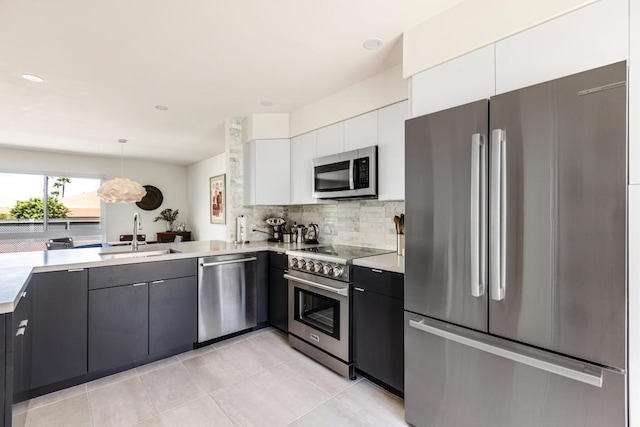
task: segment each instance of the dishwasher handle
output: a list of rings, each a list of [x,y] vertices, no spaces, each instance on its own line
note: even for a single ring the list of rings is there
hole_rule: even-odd
[[[206,263],[200,263],[201,268],[202,267],[209,267],[222,265],[240,263],[248,262],[257,260],[257,257],[248,257],[250,258],[246,258],[231,260],[221,261]]]

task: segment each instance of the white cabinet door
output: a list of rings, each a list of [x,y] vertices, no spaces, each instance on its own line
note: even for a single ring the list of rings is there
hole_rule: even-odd
[[[243,202],[244,206],[251,206],[256,204],[255,193],[255,141],[248,141],[243,144]]]
[[[348,151],[371,146],[378,144],[378,110],[354,117],[345,121],[344,124],[344,151]]]
[[[319,157],[339,153],[344,151],[344,122],[340,122],[335,124],[321,128],[317,130],[317,157]]]
[[[490,45],[417,74],[411,77],[410,88],[411,117],[416,117],[483,99],[495,95],[495,63],[494,46]]]
[[[635,427],[640,426],[640,389],[640,264],[634,260],[640,259],[640,185],[629,185],[628,192],[628,259],[633,261],[628,264],[628,308],[629,364],[629,404],[630,418],[633,422],[629,425]]]
[[[255,200],[257,205],[282,205],[289,204],[290,200],[290,139],[255,140]]]
[[[629,180],[630,184],[640,184],[640,74],[640,7],[637,7],[637,1],[630,10],[630,47],[629,70],[628,78],[629,110],[628,114],[629,120],[629,134],[628,138],[629,150]],[[640,426],[640,405],[637,405],[638,421],[637,425]],[[640,377],[637,384],[639,393],[640,391]],[[640,403],[640,393],[637,396],[637,402]],[[638,347],[640,350],[640,342]]]
[[[274,139],[272,140],[254,140],[243,143],[243,202],[244,206],[261,205],[279,205],[288,204],[290,199],[290,139]]]
[[[408,101],[403,101],[378,110],[378,188],[380,200],[404,200],[404,171],[405,121],[408,117]]]
[[[628,52],[628,9],[627,0],[601,0],[590,5],[503,40],[496,43],[496,93],[503,93],[627,59]]]
[[[291,140],[291,172],[290,176],[291,190],[291,204],[314,204],[318,202],[312,196],[313,188],[313,170],[312,161],[317,155],[316,149],[317,139],[316,130],[293,138]]]

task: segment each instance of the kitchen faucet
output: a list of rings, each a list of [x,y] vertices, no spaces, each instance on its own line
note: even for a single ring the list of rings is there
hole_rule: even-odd
[[[132,251],[138,251],[138,241],[137,237],[138,233],[138,229],[142,227],[141,226],[139,218],[139,214],[135,211],[133,218],[134,222],[133,231],[132,247]]]

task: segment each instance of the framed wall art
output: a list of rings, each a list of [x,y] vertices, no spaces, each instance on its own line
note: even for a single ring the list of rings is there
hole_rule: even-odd
[[[226,224],[226,199],[225,201],[226,194],[225,183],[226,173],[221,175],[215,176],[210,178],[210,222],[213,224]]]

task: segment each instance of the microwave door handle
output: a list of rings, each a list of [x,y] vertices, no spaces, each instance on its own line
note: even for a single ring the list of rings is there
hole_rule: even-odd
[[[352,159],[349,162],[349,186],[350,190],[354,190],[355,188],[354,182],[355,166],[355,161],[356,160]]]

